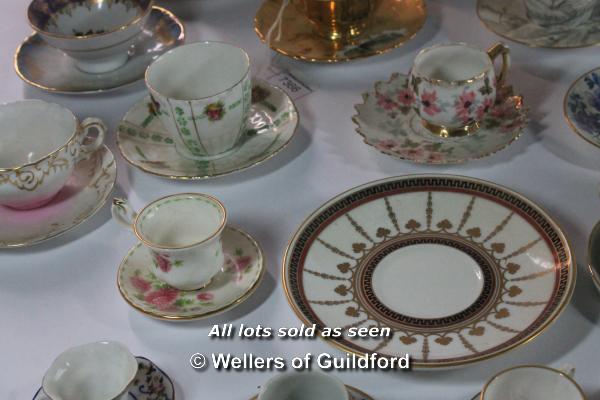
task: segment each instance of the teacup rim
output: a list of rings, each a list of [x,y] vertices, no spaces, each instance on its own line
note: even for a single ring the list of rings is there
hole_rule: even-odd
[[[220,200],[213,196],[207,194],[196,192],[183,192],[164,196],[153,201],[144,206],[136,215],[132,225],[133,231],[137,238],[145,245],[153,249],[170,250],[182,250],[191,248],[205,243],[215,238],[223,231],[227,224],[228,217],[226,208]],[[183,196],[190,196],[206,198],[215,203],[221,211],[222,215],[221,221],[219,226],[211,235],[204,239],[184,246],[167,246],[154,243],[146,238],[139,229],[138,226],[141,217],[146,210],[163,200],[170,198],[180,197]]]
[[[277,374],[272,377],[265,382],[261,387],[259,392],[257,396],[257,400],[259,399],[264,392],[266,387],[274,382],[287,376],[308,375],[319,375],[327,378],[333,381],[342,388],[346,394],[346,399],[350,400],[351,398],[348,388],[342,380],[335,375],[331,375],[320,370],[310,370],[304,371],[289,372],[281,374]]]
[[[5,173],[16,172],[22,169],[33,166],[55,155],[61,151],[75,140],[80,128],[78,119],[71,110],[57,103],[45,102],[47,101],[36,99],[28,99],[24,100],[17,100],[19,101],[1,103],[0,108],[7,106],[16,104],[35,103],[59,107],[59,108],[68,112],[72,118],[74,123],[74,131],[66,142],[46,155],[38,158],[34,161],[10,167],[0,167],[0,173]]]
[[[132,371],[131,375],[127,380],[123,388],[110,400],[115,400],[125,393],[125,392],[131,385],[134,381],[139,370],[139,367],[137,359],[125,345],[119,341],[109,340],[102,340],[94,342],[86,343],[67,348],[56,356],[44,374],[42,381],[42,386],[41,388],[44,394],[51,400],[54,398],[47,392],[47,378],[49,373],[61,357],[68,353],[78,349],[100,344],[107,344],[114,345],[120,348],[128,357],[134,361],[135,367]]]
[[[464,42],[447,42],[443,43],[440,43],[421,49],[414,58],[413,65],[411,69],[411,73],[424,81],[437,85],[444,86],[460,86],[470,84],[484,78],[489,71],[494,68],[494,64],[490,58],[487,68],[475,76],[469,78],[457,80],[447,80],[428,77],[424,76],[416,71],[414,67],[418,59],[428,52],[434,50],[445,47],[458,46],[462,46],[485,53],[486,51],[472,44]]]
[[[240,46],[225,41],[209,40],[197,41],[183,44],[180,46],[175,47],[164,53],[146,67],[144,75],[144,81],[148,89],[152,92],[154,92],[166,98],[178,101],[197,101],[209,99],[218,96],[231,90],[243,82],[250,73],[251,69],[251,64],[249,55],[245,49]],[[230,86],[225,89],[210,95],[198,97],[191,99],[182,99],[166,95],[162,92],[158,90],[150,83],[149,76],[149,72],[154,64],[167,57],[176,51],[198,45],[202,44],[204,45],[209,44],[217,44],[230,46],[241,50],[246,61],[246,70],[240,79]]]
[[[484,400],[484,396],[491,383],[506,373],[519,369],[543,369],[552,372],[561,376],[571,383],[578,391],[580,395],[582,400],[587,400],[586,396],[579,384],[570,376],[566,372],[550,367],[543,365],[529,364],[524,365],[520,365],[505,369],[497,373],[487,380],[484,386],[476,400]]]
[[[155,0],[149,0],[147,7],[143,11],[134,18],[118,27],[112,29],[105,32],[88,34],[79,36],[75,35],[69,35],[50,32],[37,26],[31,19],[31,9],[35,1],[47,1],[45,0],[31,0],[27,9],[27,21],[31,28],[37,33],[41,35],[59,39],[70,40],[81,40],[110,35],[117,32],[123,31],[135,25],[146,18],[151,12],[154,6]]]

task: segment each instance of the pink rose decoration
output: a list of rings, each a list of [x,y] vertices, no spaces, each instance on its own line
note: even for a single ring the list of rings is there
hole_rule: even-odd
[[[431,92],[424,91],[421,95],[420,101],[424,108],[424,112],[431,116],[438,114],[441,110],[436,103],[437,101],[437,94],[435,90]]]
[[[148,293],[145,297],[145,301],[155,306],[161,310],[167,310],[173,307],[173,302],[177,299],[179,292],[177,289],[171,288],[162,288]]]
[[[200,293],[197,295],[197,299],[201,301],[209,301],[213,299],[214,297],[214,295],[212,293],[208,292],[203,292],[205,293]]]
[[[171,270],[172,266],[171,262],[170,261],[166,255],[162,255],[158,253],[154,253],[156,265],[164,272],[167,273]]]
[[[395,146],[396,148],[396,143],[394,140],[390,139],[380,140],[376,145],[376,147],[381,150],[392,150]]]
[[[384,110],[389,111],[393,110],[397,107],[396,103],[388,97],[379,93],[376,93],[377,102],[378,106],[382,107]]]
[[[414,103],[415,99],[414,92],[413,94],[412,90],[407,89],[403,89],[398,91],[397,96],[399,102],[405,106],[410,106]]]
[[[482,120],[486,115],[492,108],[494,104],[491,98],[486,98],[482,104],[478,107],[477,112],[477,116],[478,120]]]
[[[144,293],[150,290],[151,288],[151,284],[144,279],[140,277],[136,276],[133,276],[130,278],[130,282],[134,288],[135,288],[141,292]]]
[[[455,105],[455,109],[457,113],[464,123],[468,123],[471,118],[471,110],[474,104],[476,96],[475,92],[471,91],[464,91],[459,97]]]

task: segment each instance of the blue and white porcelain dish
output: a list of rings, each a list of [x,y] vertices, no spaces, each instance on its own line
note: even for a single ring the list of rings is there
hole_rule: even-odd
[[[584,74],[573,83],[565,95],[564,104],[564,111],[567,121],[574,131],[584,139],[596,146],[600,147],[600,67],[595,69]]]

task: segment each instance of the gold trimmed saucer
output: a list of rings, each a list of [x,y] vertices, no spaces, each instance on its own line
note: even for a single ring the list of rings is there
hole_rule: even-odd
[[[384,53],[400,46],[415,36],[425,23],[426,17],[426,8],[423,0],[382,0],[377,10],[375,10],[369,25],[361,36],[351,42],[342,44],[324,38],[316,34],[310,22],[296,6],[290,3],[283,14],[282,23],[282,37],[277,41],[277,32],[273,33],[269,46],[274,50],[284,55],[297,59],[310,62],[326,62],[331,63],[362,58]],[[255,17],[255,30],[261,41],[268,43],[267,34],[276,18],[282,4],[282,0],[265,0]]]
[[[72,175],[65,186],[52,201],[41,207],[24,211],[20,211],[0,206],[0,248],[21,247],[33,245],[63,234],[89,219],[102,207],[112,192],[116,179],[117,171],[113,153],[104,145],[88,159],[81,161],[76,165]]]
[[[126,64],[114,71],[100,74],[91,74],[80,71],[75,65],[74,61],[58,49],[51,46],[44,41],[39,34],[35,33],[26,38],[16,51],[14,58],[14,67],[17,74],[23,81],[37,88],[55,93],[72,94],[90,94],[119,89],[143,79],[146,68],[151,62],[162,54],[184,42],[185,36],[184,26],[173,13],[163,8],[154,6],[145,27],[130,50],[130,58]]]
[[[139,243],[132,248],[119,266],[117,282],[118,288],[125,301],[131,306],[142,313],[154,318],[173,321],[194,320],[211,317],[229,310],[241,304],[258,288],[265,272],[265,261],[261,247],[250,235],[238,229],[228,226],[223,230],[223,248],[225,253],[231,256],[224,268],[212,280],[210,284],[200,289],[184,291],[173,288],[159,280],[150,269],[154,262],[149,251]]]
[[[374,400],[373,398],[366,393],[352,386],[348,385],[346,385],[346,387],[348,391],[350,396],[349,400]],[[258,395],[256,395],[249,400],[256,400],[258,399]]]

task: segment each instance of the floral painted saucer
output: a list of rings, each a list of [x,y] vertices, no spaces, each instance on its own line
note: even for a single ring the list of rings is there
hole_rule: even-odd
[[[274,29],[270,39],[266,36],[277,19],[283,0],[265,0],[255,17],[255,30],[260,39],[277,52],[293,58],[311,62],[327,62],[331,63],[362,58],[384,53],[400,46],[415,36],[425,23],[427,13],[423,0],[382,0],[370,21],[369,26],[363,34],[353,41],[342,44],[327,39],[318,35],[302,12],[292,2],[286,7],[281,20],[281,37],[278,37],[278,30]]]
[[[374,400],[373,398],[364,392],[360,390],[349,385],[346,385],[346,387],[350,396],[348,400]],[[257,400],[259,396],[255,396],[250,399],[251,400]]]
[[[564,110],[565,118],[574,131],[587,141],[600,148],[600,67],[586,73],[575,81],[566,93],[564,101]]]
[[[600,13],[596,13],[588,21],[573,27],[564,26],[555,24],[552,28],[543,27],[533,22],[528,18],[526,9],[523,0],[479,0],[477,4],[477,11],[480,19],[487,28],[504,38],[533,47],[558,48],[571,48],[592,46],[600,43]]]
[[[160,7],[153,7],[146,25],[136,42],[130,50],[130,58],[124,66],[114,71],[100,74],[91,74],[80,71],[70,57],[66,57],[60,50],[47,44],[37,33],[32,34],[18,48],[15,55],[14,66],[17,73],[22,80],[31,85],[40,89],[52,92],[71,94],[86,94],[95,93],[118,89],[143,79],[146,68],[153,60],[169,50],[183,43],[185,36],[184,28],[181,22],[169,11]]]
[[[174,386],[169,376],[151,361],[143,357],[136,357],[138,364],[138,372],[132,384],[129,389],[129,393],[128,400],[175,400],[175,393]],[[41,387],[34,396],[33,400],[51,400],[43,391]]]
[[[371,182],[345,192],[330,200],[308,217],[291,240],[284,257],[282,274],[285,292],[294,311],[305,324],[316,324],[323,334],[325,328],[342,328],[343,336],[325,339],[331,344],[349,353],[360,355],[376,353],[382,357],[400,357],[410,353],[412,367],[426,369],[457,367],[498,356],[531,341],[547,329],[568,305],[576,283],[576,267],[567,238],[550,215],[522,195],[492,183],[472,178],[448,175],[412,175]],[[360,338],[350,330],[363,327],[388,328],[385,335],[368,339]]]
[[[224,252],[230,256],[223,270],[215,276],[209,285],[201,289],[188,291],[175,289],[157,279],[151,271],[152,268],[161,268],[164,272],[177,267],[164,259],[153,260],[150,252],[139,243],[132,248],[121,264],[118,271],[118,288],[125,301],[139,311],[154,318],[169,320],[195,320],[214,316],[237,306],[247,299],[259,286],[265,271],[265,264],[262,250],[257,242],[248,234],[238,229],[227,226],[223,233],[223,242]]]
[[[412,106],[415,100],[414,96],[408,86],[408,76],[396,72],[388,82],[376,82],[374,91],[363,94],[364,103],[355,106],[357,113],[352,119],[358,126],[357,131],[364,139],[365,143],[392,157],[421,164],[456,164],[478,159],[491,155],[505,148],[520,136],[527,121],[526,112],[520,96],[514,96],[510,87],[503,88],[499,93],[497,102],[491,109],[481,108],[482,113],[487,112],[487,116],[482,120],[481,128],[471,135],[454,138],[442,138],[429,132],[422,124]],[[469,103],[469,93],[465,93],[464,102]],[[437,100],[434,92],[431,99],[432,105]]]
[[[51,202],[39,208],[24,211],[12,209],[0,206],[0,248],[19,247],[33,245],[60,235],[74,228],[94,215],[104,204],[112,192],[116,179],[117,170],[115,161],[111,152],[107,147],[101,147],[92,157],[77,164],[71,178],[64,187]]]
[[[297,130],[299,119],[297,110],[292,100],[280,89],[261,81],[255,81],[252,93],[252,103],[249,119],[250,128],[238,149],[220,158],[200,161],[183,158],[176,150],[173,139],[157,117],[157,113],[149,96],[146,97],[131,108],[120,123],[117,134],[117,143],[123,157],[132,165],[150,174],[173,179],[189,180],[210,178],[225,175],[246,169],[263,162],[269,159],[284,149],[291,140]]]

